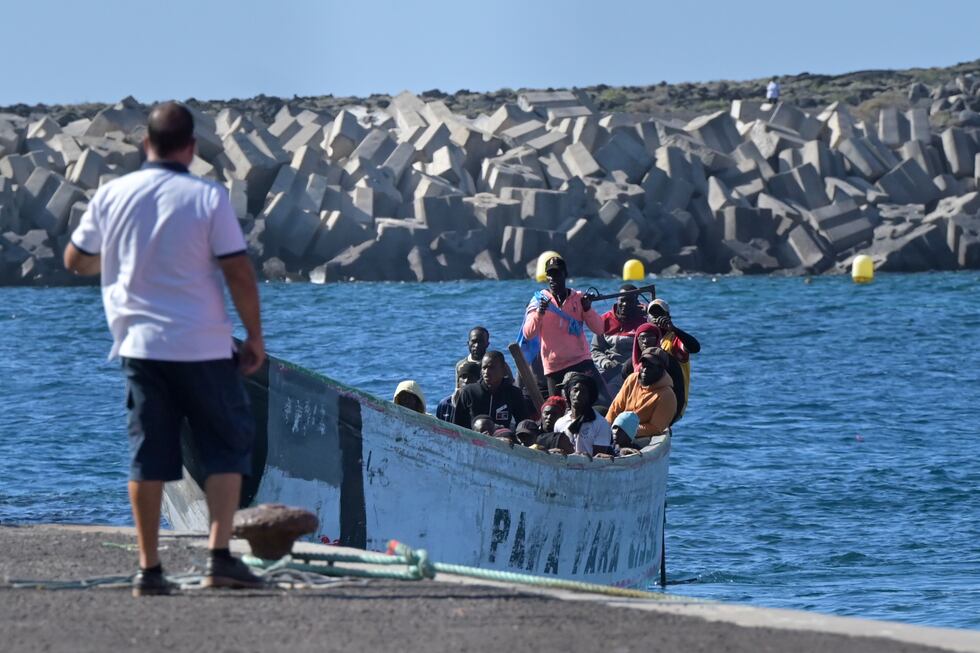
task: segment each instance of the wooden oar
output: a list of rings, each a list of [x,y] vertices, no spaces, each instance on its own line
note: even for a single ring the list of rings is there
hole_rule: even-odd
[[[536,378],[530,366],[523,355],[519,345],[516,343],[512,343],[507,347],[517,366],[519,375],[536,410],[539,412],[544,402],[544,399],[540,392]]]

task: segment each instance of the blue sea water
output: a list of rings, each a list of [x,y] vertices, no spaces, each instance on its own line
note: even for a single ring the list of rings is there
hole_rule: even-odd
[[[690,408],[674,434],[668,494],[667,566],[671,592],[705,598],[945,626],[980,628],[980,410],[980,276],[974,272],[882,276],[869,286],[855,286],[847,278],[679,278],[658,280],[658,294],[670,301],[676,323],[700,338],[704,350],[693,359]],[[117,363],[105,362],[110,343],[96,288],[30,289],[0,288],[0,523],[65,522],[130,523],[125,488],[127,458],[122,380]],[[387,398],[401,378],[417,378],[427,394],[430,408],[453,387],[453,363],[464,355],[468,327],[484,323],[492,332],[492,344],[502,348],[515,337],[525,305],[537,284],[530,282],[462,282],[431,284],[264,285],[262,289],[267,345],[274,354]],[[614,280],[579,280],[576,285],[615,290]]]

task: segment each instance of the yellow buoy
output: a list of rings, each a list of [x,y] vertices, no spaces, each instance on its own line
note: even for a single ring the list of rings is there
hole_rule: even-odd
[[[874,277],[874,263],[870,256],[862,254],[857,256],[853,259],[851,272],[852,280],[856,283],[870,283]]]
[[[624,281],[637,281],[645,279],[645,270],[643,262],[637,259],[630,259],[624,264],[622,277]]]
[[[561,256],[558,252],[548,250],[538,256],[535,277],[536,281],[543,282],[547,280],[547,277],[545,267],[547,260],[555,256]]]

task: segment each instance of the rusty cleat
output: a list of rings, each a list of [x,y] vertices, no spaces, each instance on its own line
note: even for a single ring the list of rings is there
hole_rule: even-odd
[[[255,507],[239,510],[235,515],[233,523],[233,535],[248,540],[253,555],[266,560],[277,560],[289,554],[296,539],[301,536],[315,532],[318,527],[318,519],[314,514],[304,509],[292,507],[281,504],[263,504]]]

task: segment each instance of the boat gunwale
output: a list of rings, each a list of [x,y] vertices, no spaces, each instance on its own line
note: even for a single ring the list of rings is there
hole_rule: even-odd
[[[555,455],[500,441],[493,437],[441,420],[430,414],[417,412],[372,395],[367,392],[331,378],[323,374],[270,355],[270,363],[277,365],[279,373],[301,373],[312,377],[335,388],[338,393],[378,412],[409,421],[413,421],[439,435],[462,441],[471,446],[496,449],[508,454],[523,457],[532,462],[569,469],[613,473],[620,471],[635,470],[658,461],[669,453],[671,437],[670,433],[654,437],[660,439],[642,448],[641,454],[611,459],[598,459],[575,455]]]

